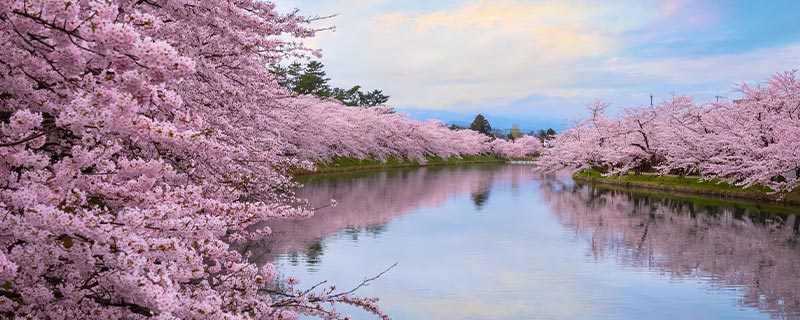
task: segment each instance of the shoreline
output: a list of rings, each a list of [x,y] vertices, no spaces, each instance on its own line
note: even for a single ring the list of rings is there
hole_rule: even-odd
[[[573,180],[580,182],[585,182],[617,186],[633,189],[641,189],[670,192],[678,194],[708,196],[777,204],[791,206],[800,206],[800,187],[783,195],[769,194],[764,190],[760,190],[756,187],[745,189],[709,181],[700,182],[695,178],[684,178],[640,175],[636,176],[623,176],[601,177],[597,172],[577,172],[572,175]]]
[[[460,158],[452,157],[445,159],[438,157],[434,157],[428,158],[426,163],[419,163],[418,161],[400,160],[394,158],[390,158],[383,161],[375,159],[338,158],[326,163],[317,164],[316,170],[311,171],[307,170],[299,170],[292,173],[292,177],[297,177],[329,173],[353,172],[394,168],[408,168],[470,164],[499,164],[508,163],[509,160],[493,156],[465,156]]]

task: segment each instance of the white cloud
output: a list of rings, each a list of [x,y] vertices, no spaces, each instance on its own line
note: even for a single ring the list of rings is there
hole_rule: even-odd
[[[341,82],[360,83],[381,88],[392,94],[392,103],[401,106],[413,105],[444,109],[457,106],[502,105],[529,95],[532,91],[545,91],[569,84],[573,76],[561,67],[568,65],[575,67],[599,62],[598,58],[619,48],[619,33],[622,27],[612,24],[603,29],[593,28],[589,22],[613,10],[604,7],[562,2],[528,3],[513,1],[479,1],[452,9],[424,13],[404,12],[383,13],[361,21],[343,21],[337,33],[357,31],[357,35],[320,40],[320,45],[326,50],[326,60],[331,68],[331,77]]]
[[[642,100],[643,90],[672,90],[685,93],[687,86],[714,83],[722,90],[728,90],[734,82],[761,80],[771,73],[800,66],[800,45],[795,44],[740,53],[701,57],[680,57],[654,58],[631,54],[629,48],[691,35],[690,31],[708,28],[721,19],[720,10],[688,1],[660,1],[656,4],[640,2],[616,3],[573,1],[469,1],[434,10],[416,8],[388,9],[390,1],[337,0],[306,4],[302,11],[321,15],[340,13],[337,18],[321,23],[338,26],[336,33],[326,32],[317,36],[316,45],[323,49],[323,61],[335,85],[348,86],[359,84],[369,89],[380,88],[392,96],[390,103],[396,106],[447,110],[480,109],[490,112],[533,96],[552,103],[574,103],[601,98],[623,105]],[[698,86],[697,90],[712,92],[715,88]],[[540,113],[556,114],[552,109]],[[572,109],[582,109],[582,102]],[[526,112],[518,106],[513,110]]]

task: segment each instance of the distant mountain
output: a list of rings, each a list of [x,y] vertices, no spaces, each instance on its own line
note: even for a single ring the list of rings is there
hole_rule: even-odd
[[[557,131],[563,130],[565,125],[565,121],[561,119],[538,119],[530,117],[521,116],[512,118],[506,116],[494,115],[490,113],[480,113],[484,115],[494,129],[509,130],[513,124],[518,124],[523,132],[533,131],[534,130],[552,128]],[[414,109],[397,109],[397,112],[405,114],[410,118],[425,121],[423,120],[434,119],[439,120],[449,125],[454,124],[460,126],[469,126],[478,112],[470,113],[466,113],[442,110]]]

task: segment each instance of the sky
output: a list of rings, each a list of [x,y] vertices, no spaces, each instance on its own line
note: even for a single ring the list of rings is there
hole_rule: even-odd
[[[546,127],[565,128],[572,119],[584,116],[586,105],[597,99],[611,103],[611,114],[623,107],[649,105],[651,93],[656,103],[677,94],[694,96],[697,102],[739,98],[736,86],[742,83],[759,83],[775,73],[800,68],[800,1],[675,1],[533,1],[515,0],[479,1],[297,0],[277,0],[278,10],[285,12],[298,8],[305,16],[338,16],[316,22],[314,28],[335,27],[335,31],[322,31],[306,44],[323,51],[321,60],[334,86],[349,87],[357,84],[367,89],[380,89],[391,96],[388,105],[417,119],[435,118],[448,122],[468,122],[478,113],[485,114],[495,128],[504,128],[516,123],[529,130]]]

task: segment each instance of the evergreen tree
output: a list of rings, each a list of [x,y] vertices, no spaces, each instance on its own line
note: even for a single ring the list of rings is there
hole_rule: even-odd
[[[473,122],[471,123],[470,128],[471,130],[480,132],[488,136],[492,136],[492,129],[488,121],[482,114],[478,114],[475,118]]]
[[[360,91],[360,86],[357,85],[347,90],[340,88],[333,88],[333,97],[348,106],[361,106],[361,101],[362,95]]]
[[[276,76],[280,85],[293,91],[300,94],[310,94],[322,98],[326,98],[331,97],[340,101],[347,106],[359,106],[364,107],[381,106],[385,105],[390,96],[384,94],[381,90],[376,90],[365,92],[361,91],[361,86],[357,85],[349,89],[345,89],[336,87],[333,88],[327,83],[331,80],[326,75],[323,64],[317,61],[312,61],[304,66],[298,62],[294,62],[287,67],[283,67],[279,65],[274,65],[270,66],[270,72]]]
[[[556,134],[556,133],[552,128],[548,128],[547,130],[540,129],[536,131],[535,135],[542,143],[546,140],[549,140],[553,138]]]
[[[368,92],[363,95],[362,104],[360,105],[368,107],[374,106],[385,105],[389,98],[389,96],[383,94],[382,90],[376,90],[378,89]]]
[[[319,97],[329,97],[331,94],[331,87],[327,84],[330,79],[326,77],[326,73],[323,69],[324,65],[317,61],[312,61],[304,67],[303,73],[295,78],[296,80],[292,89],[296,92],[302,94],[312,94]]]

